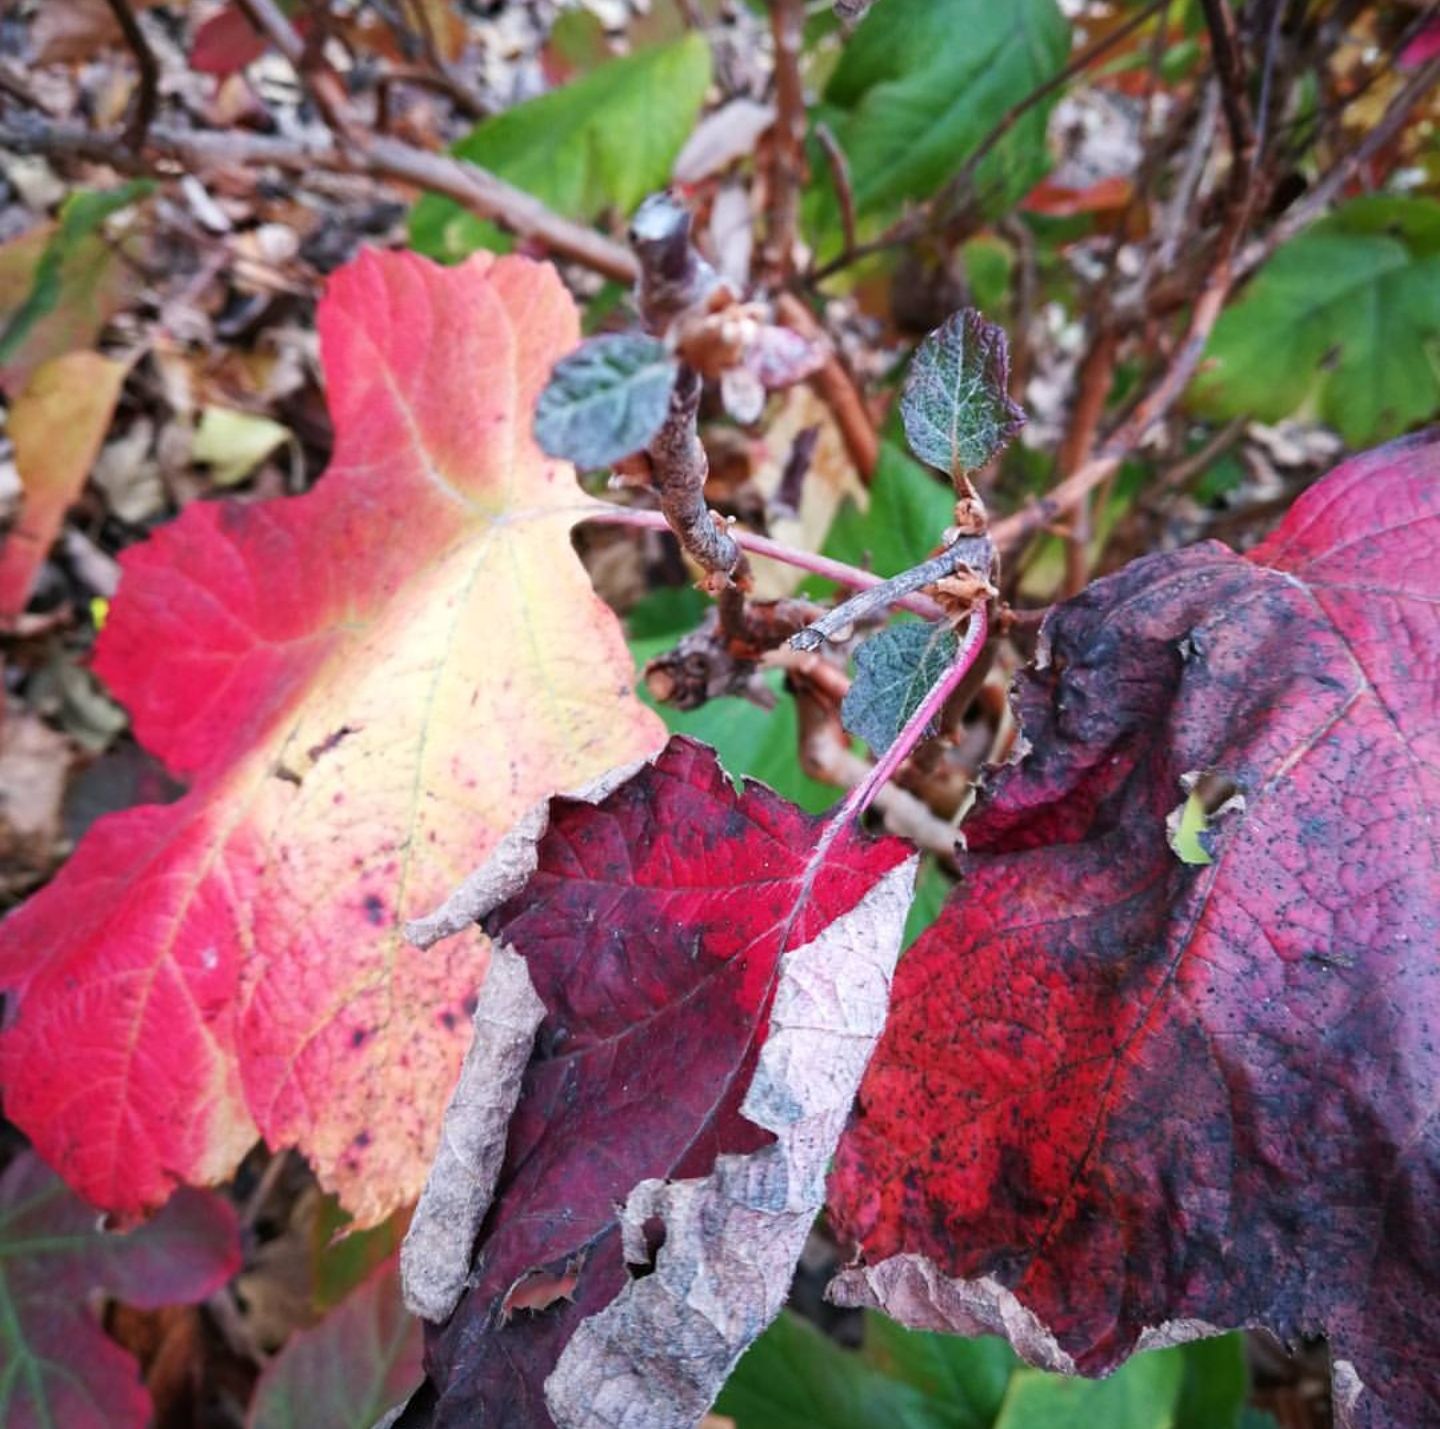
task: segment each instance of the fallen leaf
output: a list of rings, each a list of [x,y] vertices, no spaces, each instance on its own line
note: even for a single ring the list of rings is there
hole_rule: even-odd
[[[78,496],[107,432],[129,365],[87,351],[75,351],[52,359],[36,370],[11,405],[7,426],[25,493],[20,518],[0,544],[0,625],[23,613],[38,570],[58,534],[67,509]]]
[[[69,741],[35,716],[8,708],[0,725],[0,893],[12,893],[17,877],[21,888],[38,873],[46,872],[61,855],[61,812],[73,751]]]
[[[13,291],[15,303],[5,302],[5,325],[0,335],[0,363],[7,365],[8,382],[46,357],[88,346],[106,318],[107,278],[117,257],[104,235],[105,222],[151,192],[154,186],[150,180],[134,180],[110,190],[76,190],[61,205],[59,223],[43,230],[44,238],[30,263],[30,248],[9,255],[0,284]],[[50,319],[48,332],[38,333]]]
[[[0,362],[0,385],[8,394],[18,394],[34,370],[50,359],[72,351],[92,348],[104,324],[130,300],[139,285],[134,269],[98,234],[92,233],[67,246],[59,267],[59,297],[46,313],[35,315],[14,353]],[[6,314],[5,331],[9,334],[17,315],[30,299],[36,284],[36,273],[57,234],[58,224],[43,224],[0,246],[0,313]]]
[[[755,467],[751,480],[769,504],[768,532],[774,540],[804,550],[821,550],[847,501],[861,503],[869,500],[831,411],[808,385],[801,385],[785,390],[755,444]],[[806,576],[799,568],[762,557],[752,557],[755,599],[777,599],[793,594]],[[798,442],[813,441],[798,490],[798,509],[794,509],[794,490],[782,490],[785,475]],[[940,529],[949,521],[953,498],[945,502],[946,515]]]
[[[487,963],[487,944],[474,930],[420,959],[404,947],[396,924],[436,902],[534,801],[657,746],[662,726],[631,694],[632,666],[617,622],[594,594],[569,540],[588,503],[566,465],[546,460],[527,436],[533,405],[554,361],[578,341],[577,313],[553,269],[515,257],[444,270],[412,255],[367,253],[332,278],[318,318],[337,443],[329,474],[307,495],[246,504],[198,502],[122,558],[123,580],[99,641],[94,667],[129,708],[137,738],[191,788],[173,805],[132,809],[97,822],[55,880],[0,927],[0,981],[12,990],[0,1053],[7,1112],[89,1200],[133,1216],[162,1201],[177,1182],[223,1178],[260,1132],[274,1146],[297,1144],[364,1226],[417,1196],[467,1041],[469,1009]]]
[[[1040,665],[1021,681],[1019,703],[1029,753],[1003,773],[967,836],[963,885],[900,965],[892,1014],[830,1181],[833,1221],[864,1256],[831,1290],[842,1302],[875,1305],[913,1326],[1006,1334],[1026,1357],[1049,1368],[1107,1374],[1132,1351],[1240,1326],[1265,1325],[1286,1340],[1329,1334],[1341,1423],[1397,1427],[1433,1422],[1440,1409],[1436,1266],[1426,1247],[1440,1207],[1435,929],[1440,926],[1440,872],[1433,812],[1440,800],[1436,659],[1440,636],[1440,442],[1416,437],[1348,462],[1301,498],[1272,539],[1244,558],[1215,543],[1142,559],[1059,608],[1043,629]],[[1166,828],[1195,770],[1224,776],[1241,800],[1212,823],[1207,866],[1180,859]]]
[[[1074,187],[1048,180],[1035,185],[1020,207],[1029,212],[1039,213],[1051,218],[1067,218],[1090,213],[1111,212],[1127,208],[1133,199],[1133,183],[1130,178],[1116,175],[1103,178],[1083,187]]]
[[[202,409],[191,450],[193,461],[211,466],[213,483],[221,487],[232,486],[242,481],[283,444],[294,439],[288,428],[264,416],[213,406]]]
[[[224,77],[238,72],[260,58],[268,48],[268,41],[252,24],[240,4],[231,3],[195,28],[190,51],[190,66],[195,72]]]
[[[64,0],[64,3],[43,5],[36,14],[30,32],[30,40],[34,50],[34,63],[41,66],[59,63],[79,63],[91,60],[102,50],[123,43],[122,31],[108,0]],[[156,4],[160,0],[131,0],[134,10],[145,10]]]
[[[753,156],[760,139],[775,122],[776,111],[773,105],[761,103],[748,97],[739,97],[720,107],[700,121],[675,159],[671,176],[675,183],[689,185],[697,184],[744,158]]]
[[[678,737],[647,767],[582,799],[561,799],[507,841],[459,898],[496,940],[521,956],[545,1010],[510,1129],[496,1196],[486,1215],[469,1288],[446,1324],[428,1331],[429,1416],[403,1422],[454,1425],[504,1418],[534,1426],[628,1420],[656,1428],[693,1425],[708,1407],[737,1356],[780,1310],[822,1191],[824,1172],[883,1016],[917,861],[899,840],[870,841],[847,825],[806,815],[757,784],[737,792],[711,750]],[[506,1318],[506,1299],[538,1284],[548,1304]]]
[[[420,1325],[402,1305],[396,1259],[392,1256],[313,1329],[298,1331],[261,1373],[247,1420],[247,1429],[370,1429],[389,1408],[410,1393],[422,1378]]]
[[[36,1155],[24,1151],[0,1175],[0,1321],[0,1420],[10,1429],[146,1429],[153,1409],[134,1360],[105,1335],[88,1300],[98,1291],[143,1309],[201,1301],[223,1285],[241,1264],[238,1230],[233,1208],[216,1196],[186,1188],[150,1223],[125,1235],[103,1230],[94,1211],[82,1203]]]

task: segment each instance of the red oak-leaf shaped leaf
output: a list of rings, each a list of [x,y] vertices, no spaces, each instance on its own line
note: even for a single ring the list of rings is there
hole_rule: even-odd
[[[1271,540],[1243,559],[1215,543],[1139,561],[1059,608],[1045,625],[1040,662],[1018,688],[1028,753],[1005,772],[973,825],[962,888],[899,967],[891,1016],[830,1180],[831,1211],[864,1258],[831,1292],[931,1328],[1002,1331],[1036,1362],[1102,1375],[1140,1346],[1246,1324],[1331,1337],[1342,1422],[1407,1427],[1440,1421],[1440,1120],[1440,963],[1440,830],[1440,441],[1422,436],[1349,461],[1299,500]],[[1243,802],[1216,818],[1210,865],[1181,862],[1166,837],[1186,774],[1223,775]]]
[[[846,823],[811,817],[755,783],[737,791],[709,748],[676,737],[653,762],[594,798],[551,800],[548,826],[483,922],[501,958],[521,960],[544,1008],[511,1122],[496,1193],[476,1244],[469,1288],[446,1323],[427,1331],[428,1382],[399,1424],[547,1426],[589,1422],[691,1425],[701,1417],[744,1348],[781,1309],[802,1244],[823,1196],[825,1172],[881,1025],[916,866],[912,851],[897,839],[871,840]]]
[[[633,665],[617,620],[595,593],[569,539],[589,504],[568,465],[545,458],[529,435],[533,407],[555,361],[578,341],[577,310],[551,266],[485,255],[448,270],[409,254],[366,253],[331,278],[317,318],[336,440],[331,466],[308,494],[260,502],[198,502],[122,557],[123,579],[97,650],[96,669],[127,707],[138,739],[191,787],[176,804],[131,809],[98,822],[54,881],[0,927],[0,983],[11,991],[0,1055],[6,1111],[80,1193],[131,1217],[162,1201],[177,1182],[223,1179],[260,1132],[273,1145],[297,1144],[364,1225],[418,1195],[466,1043],[466,1009],[483,977],[489,947],[473,927],[421,960],[405,945],[398,923],[433,906],[533,803],[660,746],[663,728],[632,694]]]
[[[0,1390],[0,1421],[10,1429],[144,1429],[155,1412],[134,1359],[104,1333],[88,1300],[97,1290],[145,1309],[201,1301],[223,1285],[241,1266],[237,1219],[230,1204],[211,1194],[186,1188],[146,1225],[126,1234],[102,1230],[98,1217],[32,1152],[17,1155],[0,1178]]]

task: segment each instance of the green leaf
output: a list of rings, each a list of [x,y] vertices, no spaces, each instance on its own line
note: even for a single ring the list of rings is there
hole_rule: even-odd
[[[971,308],[953,315],[922,342],[912,362],[900,400],[901,415],[910,447],[923,461],[955,477],[982,468],[1005,447],[1025,423],[1025,412],[1008,396],[1009,354],[1004,330]]]
[[[649,191],[665,186],[675,157],[694,126],[710,79],[710,52],[702,35],[693,32],[677,42],[607,62],[576,81],[485,120],[455,146],[453,152],[521,188],[566,217],[592,222],[610,207],[628,215]],[[428,194],[418,202],[411,216],[411,246],[432,257],[453,262],[482,247],[504,251],[511,245],[499,230],[447,199]]]
[[[556,365],[536,407],[533,432],[540,447],[551,456],[567,459],[584,470],[607,466],[644,448],[659,430],[666,417],[677,370],[677,362],[660,340],[640,333],[617,333],[591,338]]]
[[[1184,1375],[1183,1356],[1177,1349],[1138,1354],[1108,1379],[1095,1381],[1021,1369],[1013,1376],[995,1429],[1074,1429],[1078,1426],[1102,1426],[1106,1429],[1173,1429]]]
[[[988,1429],[1000,1411],[1009,1381],[1021,1362],[1005,1340],[995,1336],[967,1338],[907,1329],[882,1315],[867,1314],[862,1354],[876,1370],[923,1391],[939,1423],[950,1429]],[[935,870],[935,879],[948,891],[953,885]]]
[[[101,275],[110,267],[111,253],[99,235],[105,220],[154,190],[150,180],[133,180],[109,191],[75,191],[61,206],[59,224],[48,238],[31,275],[23,300],[8,314],[0,338],[0,363],[11,363],[35,328],[58,308],[68,287],[74,285],[88,290],[99,283]]]
[[[836,517],[824,546],[824,554],[850,564],[869,565],[883,575],[894,575],[918,563],[941,544],[945,530],[954,520],[954,493],[892,443],[882,442],[870,489],[868,511],[848,503]]]
[[[1182,1347],[1184,1371],[1182,1388],[1173,1429],[1230,1429],[1240,1423],[1250,1388],[1243,1334],[1230,1334],[1192,1342]]]
[[[1357,448],[1385,439],[1440,413],[1440,379],[1434,348],[1440,333],[1440,204],[1428,199],[1387,196],[1353,203],[1279,248],[1238,302],[1220,316],[1189,398],[1193,409],[1214,417],[1251,416],[1273,422],[1310,409]]]
[[[746,1353],[715,1405],[716,1413],[734,1420],[738,1429],[988,1429],[1015,1358],[1002,1340],[972,1340],[907,1331],[873,1314],[865,1317],[865,1347],[859,1352],[844,1349],[800,1317],[786,1311]]]
[[[816,116],[829,124],[848,158],[856,204],[862,219],[885,220],[906,200],[928,197],[964,164],[1008,110],[1060,70],[1070,50],[1071,28],[1053,0],[887,0],[875,5],[847,42]],[[1019,200],[1047,170],[1046,125],[1051,104],[1042,102],[1022,116],[977,169],[975,190],[999,208]],[[819,166],[809,207],[813,237],[838,237],[834,198]]]
[[[856,653],[856,676],[842,703],[841,716],[846,729],[864,739],[877,755],[887,750],[928,693],[954,662],[959,644],[951,627],[908,622],[891,626],[860,645]]]

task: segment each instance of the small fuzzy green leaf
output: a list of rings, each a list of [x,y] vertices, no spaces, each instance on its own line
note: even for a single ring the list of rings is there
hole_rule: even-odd
[[[676,361],[660,340],[641,334],[609,334],[587,340],[574,352],[557,364],[538,402],[534,423],[535,439],[547,454],[569,460],[587,470],[606,466],[644,448],[665,421],[677,370]]]
[[[856,655],[856,676],[842,704],[842,720],[846,729],[864,739],[877,754],[887,750],[928,693],[955,660],[958,642],[950,627],[907,623],[890,627],[860,646]]]
[[[901,415],[907,437],[917,457],[956,478],[983,467],[1005,447],[1025,423],[1024,411],[1008,397],[1009,355],[1004,331],[968,308],[952,316],[924,340],[916,354],[901,397]]]

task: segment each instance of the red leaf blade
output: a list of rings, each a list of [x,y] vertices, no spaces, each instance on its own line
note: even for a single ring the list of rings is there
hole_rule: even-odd
[[[594,803],[554,799],[533,874],[483,919],[496,942],[522,955],[545,1011],[509,1130],[498,1187],[476,1250],[470,1290],[427,1345],[436,1427],[496,1416],[545,1426],[555,1405],[605,1398],[602,1416],[624,1404],[651,1424],[692,1422],[703,1413],[737,1353],[778,1311],[823,1187],[824,1170],[879,1028],[914,874],[914,858],[899,840],[869,841],[845,824],[809,817],[759,785],[737,792],[710,749],[676,737],[658,758]],[[686,1298],[689,1288],[729,1286],[722,1323],[711,1324]],[[693,1348],[687,1360],[674,1353],[682,1339]]]
[[[1287,1337],[1324,1330],[1366,1383],[1354,1423],[1404,1425],[1428,1421],[1440,1405],[1434,1268],[1421,1254],[1440,1206],[1440,1142],[1433,1123],[1440,873],[1432,811],[1440,800],[1436,652],[1440,647],[1440,446],[1422,437],[1349,462],[1301,500],[1274,538],[1247,561],[1215,545],[1140,561],[1059,609],[1047,626],[1048,660],[1021,684],[1020,704],[1031,752],[1000,776],[993,799],[972,827],[966,885],[900,966],[893,1011],[831,1181],[832,1210],[868,1264],[842,1277],[839,1294],[951,1329],[1009,1331],[1031,1357],[1100,1374],[1177,1322],[1268,1325]],[[1187,866],[1169,850],[1165,822],[1193,771],[1224,774],[1246,802],[1219,820],[1214,863]],[[1014,1323],[1021,1306],[1041,1322]]]

